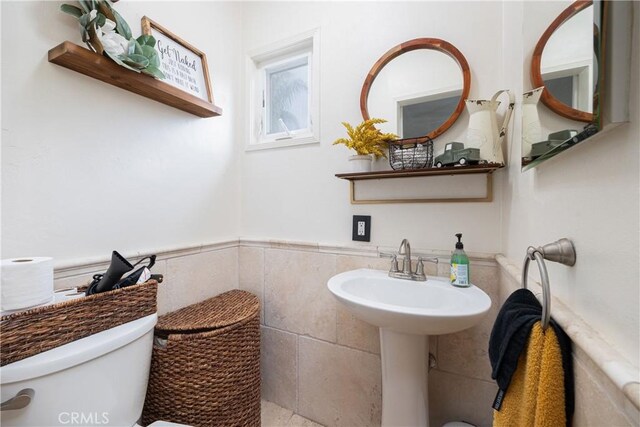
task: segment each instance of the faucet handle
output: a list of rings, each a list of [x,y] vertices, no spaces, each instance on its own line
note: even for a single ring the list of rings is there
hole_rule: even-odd
[[[418,259],[417,265],[416,266],[416,270],[415,274],[420,277],[425,276],[424,269],[423,258],[419,256]]]
[[[418,254],[413,254],[415,255],[420,259],[423,261],[430,262],[435,264],[438,265],[439,261],[439,260],[437,257],[429,256],[422,254]]]
[[[399,270],[397,256],[396,254],[390,253],[380,252],[379,255],[382,258],[391,258],[391,261],[390,272],[398,272]]]
[[[394,272],[394,273],[399,271],[398,262],[397,258],[395,255],[392,259],[391,263],[390,272]]]
[[[379,257],[382,258],[396,258],[397,256],[398,255],[394,253],[384,252],[379,252]]]

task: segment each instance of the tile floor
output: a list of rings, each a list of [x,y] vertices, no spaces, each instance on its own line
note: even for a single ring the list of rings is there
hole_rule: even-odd
[[[262,427],[322,427],[321,425],[295,414],[290,410],[281,407],[271,402],[262,399],[261,404],[261,423]]]

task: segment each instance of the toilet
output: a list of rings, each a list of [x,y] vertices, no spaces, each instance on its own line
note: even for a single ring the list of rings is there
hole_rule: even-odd
[[[1,368],[2,425],[31,427],[38,426],[123,426],[140,427],[137,423],[142,413],[146,391],[153,343],[153,333],[157,320],[157,314],[153,314],[7,365]],[[25,390],[32,390],[32,398],[18,397],[20,409],[6,409],[6,403]],[[183,425],[158,421],[150,425],[155,427]]]

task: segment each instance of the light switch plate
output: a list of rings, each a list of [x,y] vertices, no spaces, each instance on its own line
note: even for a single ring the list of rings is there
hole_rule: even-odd
[[[359,241],[370,242],[371,226],[371,216],[354,215],[353,218],[352,236],[352,240]]]

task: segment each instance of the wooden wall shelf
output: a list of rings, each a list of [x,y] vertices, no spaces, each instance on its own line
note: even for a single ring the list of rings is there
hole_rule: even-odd
[[[500,164],[488,164],[484,165],[464,166],[406,170],[392,170],[358,173],[347,173],[335,174],[336,177],[352,181],[354,180],[377,179],[404,178],[411,177],[446,175],[471,174],[490,174],[504,166]]]
[[[493,199],[493,194],[492,175],[494,171],[504,167],[504,165],[498,164],[486,164],[480,165],[407,170],[392,170],[361,173],[347,173],[335,174],[336,177],[350,181],[350,199],[352,204],[406,203],[423,203],[468,202],[491,202]],[[486,197],[460,198],[423,198],[401,199],[356,199],[355,182],[363,180],[387,179],[455,175],[469,175],[471,174],[479,174],[486,175]]]
[[[204,118],[218,116],[222,114],[221,108],[159,80],[153,78],[144,74],[135,72],[122,67],[106,57],[98,54],[68,41],[66,41],[48,51],[48,60],[53,63],[107,83],[170,106]]]

